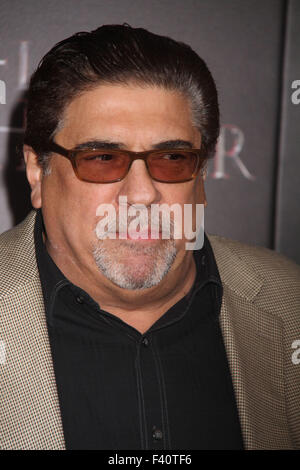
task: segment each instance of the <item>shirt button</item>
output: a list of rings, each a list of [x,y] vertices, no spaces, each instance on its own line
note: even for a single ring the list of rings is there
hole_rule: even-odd
[[[76,297],[76,301],[80,304],[84,303],[84,299],[83,296],[80,295]]]
[[[150,346],[149,345],[149,339],[146,337],[145,336],[142,340],[142,344],[146,347]]]
[[[152,436],[154,440],[158,440],[156,441],[162,440],[163,434],[161,430],[157,428],[155,427],[157,426],[153,426],[152,432]]]

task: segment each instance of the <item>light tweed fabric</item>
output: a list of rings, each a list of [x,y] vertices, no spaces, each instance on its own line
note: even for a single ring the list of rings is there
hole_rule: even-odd
[[[223,335],[232,375],[244,440],[246,449],[300,449],[300,363],[292,361],[293,343],[300,339],[300,268],[282,256],[264,248],[254,247],[216,236],[209,235],[224,288],[224,293],[220,316]],[[33,233],[36,212],[32,211],[21,224],[0,236],[0,344],[2,348],[0,414],[1,449],[65,449],[65,445],[53,366],[48,336],[41,288],[35,256]],[[5,345],[5,358],[2,352]]]

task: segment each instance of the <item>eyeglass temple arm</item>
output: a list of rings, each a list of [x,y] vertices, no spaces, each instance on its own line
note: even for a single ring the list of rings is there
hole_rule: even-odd
[[[68,158],[70,158],[70,152],[66,149],[62,147],[58,144],[52,141],[49,144],[49,150],[62,155]]]

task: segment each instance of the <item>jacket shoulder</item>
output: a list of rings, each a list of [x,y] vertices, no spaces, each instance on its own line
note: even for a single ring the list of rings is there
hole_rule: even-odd
[[[267,248],[248,244],[238,241],[215,235],[208,235],[216,260],[220,273],[221,278],[229,287],[233,285],[236,290],[240,290],[249,291],[252,287],[257,289],[253,301],[262,308],[280,316],[285,316],[288,311],[295,312],[296,317],[300,319],[300,266],[285,256]]]
[[[212,245],[217,248],[222,250],[226,247],[239,258],[254,268],[262,276],[268,276],[275,270],[277,276],[285,276],[285,275],[294,277],[299,280],[300,278],[300,266],[286,256],[268,248],[244,243],[239,241],[216,235],[207,235]]]
[[[34,227],[36,215],[36,211],[31,211],[25,219],[18,225],[0,235],[0,297],[16,289],[16,286],[24,283],[31,279],[36,273],[37,266],[35,260]]]

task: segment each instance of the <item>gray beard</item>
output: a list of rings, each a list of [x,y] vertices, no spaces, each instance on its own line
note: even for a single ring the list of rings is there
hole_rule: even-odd
[[[107,240],[99,241],[93,248],[93,256],[96,264],[100,272],[108,279],[121,288],[133,290],[146,289],[158,285],[169,271],[176,257],[177,251],[174,239],[159,241],[156,246],[140,246],[139,242],[116,240]],[[126,257],[136,257],[137,260],[140,255],[143,258],[135,264],[126,263]],[[119,260],[124,259],[124,262]]]

